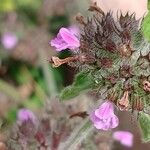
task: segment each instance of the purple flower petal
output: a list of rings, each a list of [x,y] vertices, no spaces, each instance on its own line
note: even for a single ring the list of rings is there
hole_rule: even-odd
[[[90,118],[94,125],[97,129],[107,130],[117,127],[119,125],[119,121],[118,117],[114,114],[114,107],[112,102],[108,101],[107,101],[103,103],[99,108],[92,112],[91,111]]]
[[[113,105],[113,103],[108,101],[107,101],[103,103],[99,108],[95,110],[95,115],[99,118],[107,118],[111,115],[114,114],[113,110],[114,112],[113,108],[114,110]]]
[[[50,45],[56,47],[56,50],[59,51],[64,50],[62,49],[67,49],[68,47],[67,43],[66,43],[61,39],[56,38],[52,40],[51,40],[50,44],[52,44]]]
[[[119,124],[119,120],[117,116],[115,115],[114,114],[111,118],[111,121],[110,128],[116,128]]]
[[[95,124],[94,125],[97,129],[108,130],[109,128],[108,124],[105,124],[102,120],[98,122],[93,123]]]
[[[17,119],[19,124],[22,124],[23,122],[32,121],[34,123],[36,123],[37,120],[35,114],[34,116],[33,112],[27,109],[20,109],[17,115]]]
[[[80,45],[79,41],[76,36],[72,34],[69,30],[65,28],[61,28],[60,30],[60,34],[63,39],[67,44],[68,42],[68,45],[72,46],[79,47]]]
[[[78,39],[72,32],[65,28],[61,28],[59,31],[58,35],[57,36],[57,37],[50,41],[51,46],[57,47],[56,48],[56,50],[59,51],[63,50],[67,48],[71,49],[72,50],[73,50],[79,47],[80,45],[80,41]]]
[[[133,134],[131,132],[125,131],[117,131],[113,133],[113,138],[117,141],[118,141],[123,145],[128,147],[132,147],[133,145]]]
[[[94,111],[90,113],[90,120],[94,123],[95,122],[99,122],[100,120],[97,116],[96,118],[95,111]]]

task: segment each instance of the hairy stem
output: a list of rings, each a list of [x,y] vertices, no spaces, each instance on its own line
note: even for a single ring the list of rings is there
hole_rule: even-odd
[[[45,62],[45,58],[47,58],[47,57],[44,51],[41,51],[39,50],[40,63],[43,71],[43,73],[45,77],[45,81],[47,84],[48,91],[48,95],[52,97],[55,97],[57,93],[57,88],[54,77],[53,72],[51,67],[49,67],[49,64],[47,60]]]
[[[79,144],[81,144],[86,137],[92,132],[94,128],[91,124],[89,120],[89,118],[86,119],[78,126],[76,128],[70,136],[66,142],[60,144],[59,148],[57,149],[60,150],[75,150]]]

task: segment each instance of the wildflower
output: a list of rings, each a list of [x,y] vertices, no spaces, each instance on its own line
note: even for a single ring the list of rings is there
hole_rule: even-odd
[[[77,49],[75,48],[79,48],[80,44],[80,42],[78,38],[69,30],[66,28],[62,28],[58,31],[60,32],[58,33],[56,38],[50,41],[51,46],[54,46],[58,52],[59,51],[60,51],[68,48],[72,50]]]
[[[132,147],[133,143],[133,134],[131,132],[125,131],[117,131],[113,133],[113,138],[117,141],[118,141],[123,145],[128,147]]]
[[[25,122],[28,122],[29,121],[33,123],[33,124],[36,123],[36,119],[37,121],[35,114],[34,116],[33,112],[27,109],[22,109],[20,110],[19,111],[17,117],[18,123],[21,124]]]
[[[114,113],[114,107],[112,102],[108,101],[105,102],[97,109],[90,114],[90,118],[94,125],[97,129],[107,130],[112,128],[116,128],[118,126],[119,122],[118,118]]]
[[[8,33],[4,33],[2,36],[1,41],[2,44],[5,49],[9,49],[9,50],[14,48],[16,45],[18,41],[18,40],[15,34],[14,34],[10,32],[6,32]]]
[[[23,109],[19,110],[17,118],[19,130],[21,134],[22,134],[26,137],[30,137],[34,136],[37,131],[38,127],[38,121],[36,117],[33,113],[33,112],[27,109]]]

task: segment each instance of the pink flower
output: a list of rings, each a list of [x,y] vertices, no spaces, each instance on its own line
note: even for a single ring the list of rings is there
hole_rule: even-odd
[[[76,25],[72,25],[67,28],[72,32],[72,33],[78,37],[80,36],[80,31],[78,26]]]
[[[105,102],[97,109],[90,114],[90,118],[94,125],[97,129],[108,130],[114,128],[116,128],[118,126],[119,122],[118,118],[114,113],[114,106],[112,102],[108,101]]]
[[[59,33],[58,33],[56,38],[50,41],[51,46],[54,46],[58,52],[59,51],[60,51],[68,48],[72,50],[79,48],[80,44],[80,42],[78,38],[69,30],[65,28],[61,28],[59,31]]]
[[[117,141],[118,141],[123,145],[128,147],[132,147],[133,145],[133,134],[131,132],[125,131],[117,131],[113,133],[113,138]]]
[[[18,41],[18,40],[15,34],[10,32],[6,32],[8,33],[4,33],[2,36],[1,41],[2,44],[5,49],[13,49],[16,45]]]
[[[37,122],[37,118],[36,117],[33,113],[33,112],[27,109],[20,109],[17,115],[17,119],[19,124],[23,124],[22,123],[30,121],[31,122],[34,124]]]

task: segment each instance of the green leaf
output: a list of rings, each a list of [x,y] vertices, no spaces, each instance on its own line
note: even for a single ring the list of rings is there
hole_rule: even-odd
[[[83,91],[87,89],[93,88],[92,87],[94,83],[90,72],[86,72],[82,71],[83,72],[78,73],[76,76],[74,81],[72,85],[67,87],[63,90],[62,91],[60,94],[60,99],[63,100],[68,100],[77,96]]]
[[[12,123],[16,120],[17,116],[17,108],[15,108],[17,107],[13,108],[9,111],[7,113],[5,118],[7,123],[7,125]]]
[[[142,26],[143,33],[145,37],[149,42],[150,40],[150,11],[148,14],[144,19]]]
[[[139,121],[142,133],[142,138],[143,142],[149,142],[150,140],[150,116],[142,112],[141,112],[139,116]]]
[[[5,12],[9,12],[13,10],[15,10],[16,4],[15,6],[15,1],[13,0],[1,0],[0,3],[0,11]]]
[[[87,72],[81,72],[77,74],[74,81],[73,86],[76,87],[77,87],[84,90],[85,89],[89,88],[90,85],[90,88],[93,82],[91,76],[91,74]]]
[[[75,97],[79,95],[80,91],[81,90],[77,88],[72,86],[69,86],[67,87],[61,91],[60,95],[60,99],[63,100],[68,100]]]

